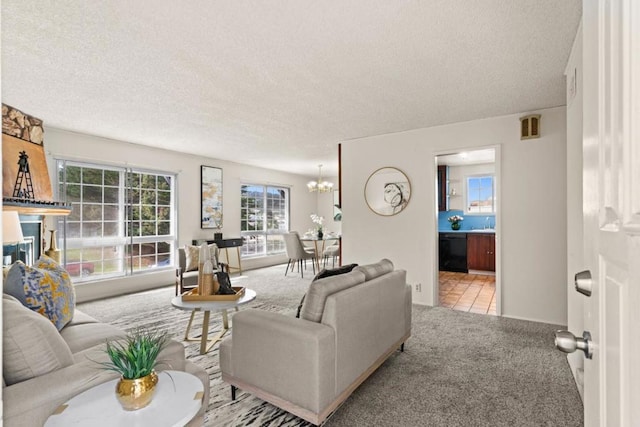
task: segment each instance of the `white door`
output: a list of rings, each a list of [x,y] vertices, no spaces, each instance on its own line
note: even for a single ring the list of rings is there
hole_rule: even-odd
[[[593,359],[584,361],[585,383],[584,406],[586,426],[640,426],[640,62],[640,0],[584,0],[583,5],[584,114],[583,119],[583,197],[585,267],[591,271],[593,279],[593,294],[585,299],[584,318],[585,329],[591,333],[594,347]]]

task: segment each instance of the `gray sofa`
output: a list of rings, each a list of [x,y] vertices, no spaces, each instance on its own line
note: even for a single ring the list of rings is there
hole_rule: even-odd
[[[406,271],[394,270],[391,261],[383,260],[378,263],[354,268],[352,272],[313,281],[306,295],[299,319],[282,314],[252,309],[236,313],[233,318],[233,334],[220,344],[220,363],[223,380],[232,386],[232,399],[237,387],[317,425],[321,424],[353,391],[393,353],[403,347],[411,332],[411,288],[406,283]]]
[[[41,426],[61,404],[87,389],[115,378],[117,374],[100,369],[94,361],[105,361],[104,345],[106,340],[124,337],[124,332],[113,326],[101,323],[76,308],[72,320],[59,331],[48,319],[24,306],[15,298],[3,294],[3,426]],[[184,345],[172,340],[160,355],[158,360],[165,362],[158,368],[184,371],[194,374],[204,383],[203,407],[189,425],[202,425],[209,398],[209,378],[206,371],[185,359]]]

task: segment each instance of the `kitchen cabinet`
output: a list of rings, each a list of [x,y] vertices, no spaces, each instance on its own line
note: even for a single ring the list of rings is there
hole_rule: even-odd
[[[437,177],[438,199],[438,211],[444,211],[448,210],[448,187],[447,183],[448,177],[448,173],[447,166],[442,165],[437,167]]]
[[[469,270],[495,271],[495,234],[491,233],[467,233],[467,264]]]

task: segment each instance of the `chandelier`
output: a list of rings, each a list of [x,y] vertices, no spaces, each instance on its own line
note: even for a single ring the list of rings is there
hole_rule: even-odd
[[[316,191],[320,193],[325,192],[331,191],[333,187],[333,183],[323,180],[322,175],[322,171],[321,171],[323,164],[318,165],[319,171],[319,176],[317,181],[310,181],[307,185],[310,192],[314,192]]]

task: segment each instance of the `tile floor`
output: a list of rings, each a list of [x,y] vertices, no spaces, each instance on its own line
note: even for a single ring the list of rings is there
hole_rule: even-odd
[[[457,310],[483,314],[496,315],[495,288],[495,276],[490,275],[474,274],[440,271],[439,274],[439,290],[440,306],[451,308]]]

